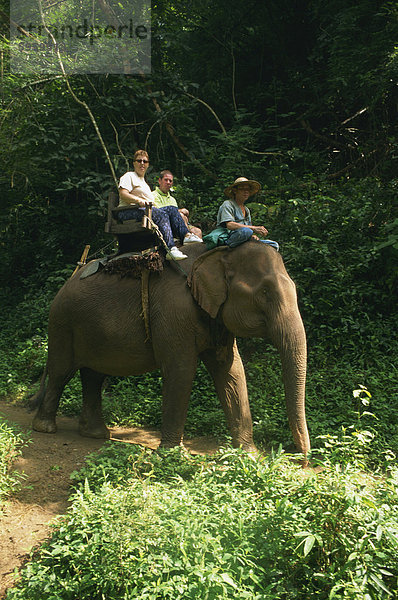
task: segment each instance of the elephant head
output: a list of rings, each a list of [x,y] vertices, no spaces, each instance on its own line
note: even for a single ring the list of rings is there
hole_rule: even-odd
[[[306,343],[305,331],[297,304],[296,287],[286,271],[281,256],[272,248],[260,242],[253,241],[244,244],[232,250],[226,247],[217,248],[200,256],[194,263],[188,282],[193,296],[202,309],[208,313],[213,319],[220,318],[226,327],[233,335],[241,337],[264,337],[278,349],[281,358],[286,404],[289,422],[295,444],[298,450],[306,455],[310,448],[310,444],[305,415]]]

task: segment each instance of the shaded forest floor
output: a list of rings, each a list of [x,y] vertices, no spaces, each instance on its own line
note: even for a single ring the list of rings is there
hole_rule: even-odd
[[[4,598],[7,588],[13,586],[13,573],[15,568],[20,568],[28,559],[30,551],[45,540],[51,531],[51,523],[67,511],[69,504],[68,500],[70,493],[70,474],[82,467],[86,456],[101,447],[105,441],[81,437],[78,433],[77,418],[57,416],[58,432],[52,435],[31,431],[32,415],[22,407],[0,402],[0,413],[8,422],[17,424],[23,432],[28,432],[31,442],[23,450],[22,455],[13,466],[16,470],[24,473],[25,477],[19,490],[10,497],[0,518],[0,599]],[[160,432],[138,428],[124,428],[116,427],[111,429],[111,438],[117,443],[133,443],[156,449],[160,440]],[[218,449],[217,440],[203,437],[188,440],[184,443],[191,453],[211,453]]]

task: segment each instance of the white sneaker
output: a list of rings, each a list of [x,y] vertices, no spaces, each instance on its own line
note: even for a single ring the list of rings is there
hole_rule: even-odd
[[[182,260],[188,258],[187,255],[183,254],[176,246],[172,246],[174,247],[170,248],[166,255],[166,259],[169,260]]]
[[[192,233],[188,233],[184,239],[183,244],[183,245],[194,242],[201,242],[202,244],[203,240],[201,238],[196,235]]]

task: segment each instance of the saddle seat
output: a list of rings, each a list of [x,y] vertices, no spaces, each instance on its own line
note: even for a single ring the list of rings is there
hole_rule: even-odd
[[[105,232],[115,235],[118,241],[118,254],[122,254],[130,252],[146,250],[160,245],[160,241],[150,222],[152,207],[147,205],[142,219],[130,219],[121,221],[118,216],[121,211],[128,210],[128,207],[119,207],[119,197],[115,192],[111,191],[108,196],[108,217],[105,226]]]

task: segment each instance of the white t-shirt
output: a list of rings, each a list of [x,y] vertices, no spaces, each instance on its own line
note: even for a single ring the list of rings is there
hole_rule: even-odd
[[[120,179],[119,184],[119,188],[126,188],[129,192],[133,192],[135,196],[141,199],[153,202],[153,196],[150,188],[144,178],[139,176],[135,171],[125,173]],[[121,198],[118,206],[130,206],[130,203],[126,200]]]

